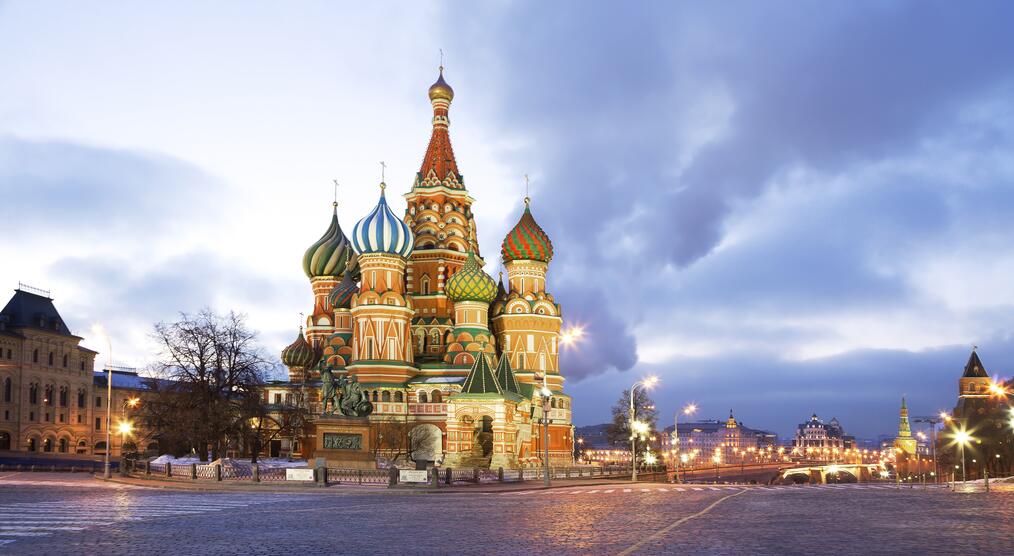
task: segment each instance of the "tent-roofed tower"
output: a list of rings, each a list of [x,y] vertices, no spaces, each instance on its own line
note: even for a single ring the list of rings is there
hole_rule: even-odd
[[[415,236],[415,244],[407,270],[407,290],[414,297],[416,312],[412,323],[414,352],[420,362],[439,362],[444,356],[449,334],[453,327],[454,310],[453,303],[446,295],[445,288],[450,277],[463,267],[470,249],[479,255],[471,206],[474,200],[469,196],[455,158],[449,134],[449,108],[454,96],[453,90],[444,79],[442,65],[439,76],[428,92],[433,111],[431,138],[411,191],[405,195],[407,204],[405,220]]]

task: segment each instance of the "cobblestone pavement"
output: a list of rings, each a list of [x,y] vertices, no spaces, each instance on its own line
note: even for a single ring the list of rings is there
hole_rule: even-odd
[[[290,553],[333,554],[860,554],[1010,554],[1014,541],[1014,487],[996,488],[991,492],[955,493],[943,488],[897,488],[884,484],[775,487],[704,485],[616,485],[498,493],[423,494],[386,491],[351,493],[188,492],[106,483],[81,475],[32,473],[0,473],[0,552],[26,554],[267,554]]]

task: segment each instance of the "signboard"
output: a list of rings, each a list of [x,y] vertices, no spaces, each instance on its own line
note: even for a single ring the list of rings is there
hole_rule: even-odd
[[[361,450],[362,446],[362,435],[358,434],[328,433],[324,433],[323,440],[323,449],[348,450]]]
[[[425,470],[403,470],[399,470],[399,483],[428,483],[428,472]]]
[[[288,468],[286,470],[286,481],[314,481],[314,469]]]

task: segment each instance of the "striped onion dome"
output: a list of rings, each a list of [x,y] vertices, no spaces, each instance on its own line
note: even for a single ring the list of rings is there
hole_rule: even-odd
[[[288,367],[293,368],[310,368],[318,359],[316,351],[305,340],[301,326],[297,338],[292,344],[282,350],[281,355],[282,362]]]
[[[353,253],[348,240],[341,229],[337,215],[337,203],[335,203],[333,216],[329,227],[323,236],[306,250],[303,259],[303,270],[309,278],[321,277],[339,277],[344,271]]]
[[[530,201],[526,196],[525,201],[525,210],[520,220],[504,239],[502,246],[502,258],[505,263],[516,260],[534,260],[547,263],[552,259],[553,253],[552,244],[548,236],[537,223],[531,213],[529,205]]]
[[[328,294],[327,300],[328,306],[334,309],[347,309],[351,307],[351,301],[353,296],[357,293],[359,289],[350,272],[346,272],[343,277],[342,281]]]
[[[408,258],[412,251],[414,238],[409,226],[392,212],[387,204],[383,189],[385,185],[381,183],[381,195],[378,203],[371,213],[357,223],[353,229],[352,242],[357,253],[388,253]]]
[[[497,293],[497,288],[495,283],[482,269],[473,251],[469,251],[467,259],[461,270],[456,273],[448,280],[445,291],[449,299],[454,302],[463,301],[475,301],[489,303],[494,299]]]

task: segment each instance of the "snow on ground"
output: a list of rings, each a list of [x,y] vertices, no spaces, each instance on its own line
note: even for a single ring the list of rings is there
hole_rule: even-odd
[[[158,464],[188,465],[192,464],[203,465],[211,464],[214,465],[221,465],[225,467],[252,467],[252,463],[247,459],[222,458],[211,462],[201,462],[198,457],[193,455],[180,457],[175,457],[169,454],[164,454],[150,461],[151,463]],[[261,468],[304,468],[308,467],[307,461],[299,459],[290,461],[285,458],[261,458],[257,461]]]

